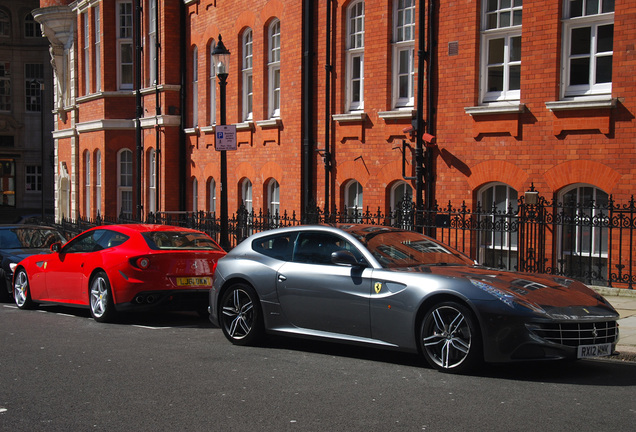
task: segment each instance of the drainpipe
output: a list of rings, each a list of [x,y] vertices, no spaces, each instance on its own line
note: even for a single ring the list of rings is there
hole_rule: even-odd
[[[179,2],[180,15],[179,20],[180,30],[180,76],[181,80],[180,93],[180,114],[179,141],[178,179],[179,211],[185,211],[186,207],[186,182],[185,178],[186,172],[186,160],[185,156],[186,150],[186,138],[184,129],[186,124],[185,108],[186,104],[186,36],[185,19],[186,13],[185,6],[185,2]]]
[[[424,132],[423,107],[424,75],[424,64],[425,58],[428,54],[425,50],[425,20],[426,16],[425,9],[425,0],[419,0],[418,35],[418,69],[417,96],[416,119],[416,133],[417,137],[416,141],[415,160],[416,196],[416,229],[421,232],[423,223],[422,217],[423,201],[424,166],[423,155],[423,141],[422,137]]]
[[[435,23],[435,10],[436,6],[434,0],[429,0],[428,27],[428,41],[427,50],[428,54],[427,58],[428,62],[427,67],[427,110],[428,120],[426,125],[427,133],[434,136],[436,132],[435,127],[436,121],[434,83],[436,79],[436,70],[434,61],[436,54],[435,50],[437,45]],[[426,207],[430,216],[434,208],[435,198],[435,170],[434,146],[427,146],[425,154],[426,178]],[[435,233],[432,227],[428,229],[427,235],[432,235]]]
[[[324,213],[328,214],[330,210],[330,190],[331,182],[330,178],[331,166],[330,137],[331,121],[330,107],[331,103],[331,83],[332,75],[331,52],[331,8],[332,4],[331,0],[327,0],[326,11],[326,41],[325,88],[325,129],[324,168],[325,174]]]
[[[143,111],[141,93],[141,66],[142,58],[141,25],[141,9],[140,0],[135,0],[134,5],[134,22],[135,58],[135,83],[136,105],[136,120],[135,124],[136,146],[136,202],[135,219],[140,222],[142,213],[142,169],[143,147],[141,128],[140,121],[143,115]]]
[[[158,123],[159,118],[162,114],[161,109],[161,104],[159,88],[160,66],[161,38],[160,40],[160,14],[159,10],[161,2],[157,1],[155,9],[155,23],[156,27],[155,32],[155,90],[156,118],[157,123],[155,126],[156,141],[155,152],[155,214],[160,211],[160,163],[161,159],[160,136],[160,129]]]
[[[314,15],[313,17],[314,3],[312,0],[303,0],[302,15],[302,50],[303,54],[302,67],[302,125],[303,135],[301,167],[301,181],[302,185],[301,196],[301,218],[306,221],[307,213],[310,209],[310,204],[315,204],[315,199],[313,195],[314,184],[313,183],[313,158],[314,136],[313,138],[314,121],[312,113],[313,101],[313,89],[314,87],[312,69],[313,63]]]

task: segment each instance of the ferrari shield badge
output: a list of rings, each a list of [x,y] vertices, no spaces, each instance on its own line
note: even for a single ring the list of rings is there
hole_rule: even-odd
[[[374,286],[375,293],[378,294],[379,294],[382,288],[382,283],[380,282],[376,282]]]

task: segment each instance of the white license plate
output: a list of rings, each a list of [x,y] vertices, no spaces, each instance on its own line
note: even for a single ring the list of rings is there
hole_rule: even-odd
[[[611,355],[612,348],[610,343],[604,343],[606,344],[586,345],[582,345],[578,347],[577,358],[587,358],[594,357],[607,356]]]

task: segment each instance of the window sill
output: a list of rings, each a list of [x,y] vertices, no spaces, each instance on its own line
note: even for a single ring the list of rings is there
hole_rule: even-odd
[[[250,131],[254,130],[254,121],[253,121],[249,120],[251,121],[246,121],[241,123],[237,123],[236,126],[237,131],[246,131],[250,130]]]
[[[191,128],[186,128],[184,129],[184,133],[187,135],[199,135],[199,129],[198,127],[195,127]]]
[[[514,114],[523,113],[525,110],[525,104],[517,102],[511,102],[507,103],[500,103],[470,107],[465,107],[464,109],[466,113],[472,116],[485,115],[508,114]]]
[[[617,104],[617,98],[608,98],[606,99],[582,99],[565,101],[545,102],[546,108],[553,112],[558,111],[576,110],[597,109],[602,109],[615,108]]]
[[[200,127],[200,132],[204,134],[211,134],[215,132],[215,125],[212,125],[208,126]]]
[[[378,116],[386,121],[387,120],[408,120],[413,119],[416,112],[416,110],[410,109],[397,109],[390,111],[382,111],[378,112]]]
[[[273,118],[266,120],[258,121],[257,120],[256,125],[262,129],[266,129],[279,128],[282,126],[282,120],[279,118]]]
[[[367,114],[364,112],[352,112],[354,113],[340,114],[333,114],[332,117],[333,120],[341,124],[350,123],[365,122],[367,118]]]

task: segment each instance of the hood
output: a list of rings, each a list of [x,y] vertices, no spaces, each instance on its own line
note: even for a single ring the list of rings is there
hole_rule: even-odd
[[[427,266],[431,274],[435,274],[449,278],[464,279],[470,282],[474,286],[492,295],[512,307],[522,306],[539,313],[544,313],[555,319],[578,319],[585,318],[594,319],[611,317],[617,319],[619,315],[605,298],[579,281],[574,280],[559,276],[505,271],[483,267],[455,266]]]
[[[21,249],[12,249],[4,250],[0,252],[3,258],[3,261],[7,261],[17,263],[28,257],[32,255],[47,254],[51,253],[51,250],[48,248],[25,248]]]

